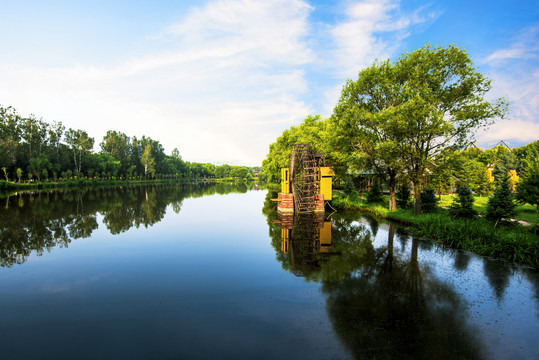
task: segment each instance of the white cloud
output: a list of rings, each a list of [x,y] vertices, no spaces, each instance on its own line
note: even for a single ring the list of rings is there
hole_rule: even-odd
[[[519,146],[538,139],[539,129],[539,69],[537,61],[539,50],[538,40],[539,28],[535,27],[523,30],[508,47],[496,50],[484,59],[482,63],[491,68],[491,77],[493,81],[492,98],[503,97],[509,101],[509,112],[506,120],[500,120],[485,133],[478,137],[478,141],[488,146],[503,140],[515,146]]]
[[[161,142],[168,153],[177,146],[185,160],[231,162],[258,165],[267,153],[267,147],[282,131],[306,116],[311,109],[301,99],[308,86],[301,66],[310,60],[310,50],[305,41],[309,28],[307,18],[312,8],[302,1],[254,1],[219,0],[207,3],[204,7],[191,10],[183,20],[166,28],[160,36],[154,37],[152,46],[160,45],[163,50],[142,56],[128,58],[121,65],[97,66],[85,64],[65,68],[33,67],[14,65],[0,65],[0,74],[3,84],[0,88],[0,97],[5,104],[14,106],[23,115],[32,112],[50,121],[59,119],[68,127],[86,129],[98,144],[108,129],[120,130],[131,136],[149,136]]]
[[[368,66],[376,59],[384,60],[394,55],[397,50],[401,48],[403,39],[409,36],[411,27],[432,19],[438,15],[433,13],[423,14],[425,9],[421,8],[411,13],[403,13],[400,9],[400,0],[365,0],[349,4],[345,11],[346,19],[334,26],[331,32],[336,46],[332,61],[339,65],[339,74],[346,77],[355,77],[361,69]]]
[[[520,60],[537,59],[539,50],[538,35],[539,27],[533,27],[524,30],[509,47],[496,50],[484,59],[483,63],[488,63],[495,66],[500,64],[502,62],[509,60]]]

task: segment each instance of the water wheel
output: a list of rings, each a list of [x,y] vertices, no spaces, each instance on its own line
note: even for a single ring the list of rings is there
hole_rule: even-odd
[[[294,200],[294,208],[296,212],[307,212],[314,211],[319,191],[319,182],[320,178],[319,161],[321,155],[313,152],[312,147],[308,144],[295,144],[292,150],[289,163],[290,184]]]

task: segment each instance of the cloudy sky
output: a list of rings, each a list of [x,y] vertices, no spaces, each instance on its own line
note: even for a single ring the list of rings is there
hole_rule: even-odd
[[[139,137],[145,135],[161,142],[169,155],[176,146],[185,160],[255,166],[261,163],[268,151],[268,147],[285,129],[298,124],[309,114],[330,115],[346,79],[355,79],[359,71],[376,59],[395,59],[404,52],[412,51],[428,43],[443,46],[453,43],[467,50],[478,69],[494,81],[492,97],[505,97],[511,102],[508,120],[501,121],[479,136],[479,145],[487,148],[502,140],[515,147],[539,139],[539,8],[534,0],[499,1],[441,0],[426,1],[368,0],[363,1],[235,0],[187,1],[132,0],[80,1],[74,0],[0,1],[0,106],[12,106],[23,116],[33,114],[49,122],[60,121],[68,128],[85,129],[99,143],[107,130],[115,130]]]

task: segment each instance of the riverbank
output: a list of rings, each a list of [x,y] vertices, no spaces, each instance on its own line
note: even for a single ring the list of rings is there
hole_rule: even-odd
[[[446,209],[439,206],[435,212],[422,214],[414,217],[412,209],[401,209],[390,211],[385,204],[369,204],[355,193],[348,195],[336,192],[333,196],[332,206],[338,209],[344,209],[365,211],[381,217],[400,222],[408,226],[414,234],[441,242],[450,247],[470,251],[485,256],[490,256],[504,259],[522,264],[539,267],[539,239],[537,222],[530,226],[524,226],[516,222],[507,222],[494,227],[493,223],[481,217],[473,219],[452,219]]]
[[[187,184],[210,183],[218,182],[229,183],[234,183],[238,182],[238,179],[229,178],[217,179],[207,179],[203,178],[191,179],[179,179],[175,178],[155,179],[90,179],[84,178],[82,179],[78,179],[58,181],[30,182],[15,182],[0,180],[0,190],[47,189],[75,187],[101,186],[132,185],[155,184],[170,183]],[[247,183],[255,181],[252,180],[240,180]]]
[[[169,184],[173,183],[184,184],[193,184],[207,182],[215,182],[214,180],[198,179],[130,179],[126,180],[122,179],[85,179],[79,179],[60,181],[32,182],[33,183],[25,182],[11,182],[0,180],[0,191],[23,190],[31,190],[56,189],[82,187],[105,186],[132,185],[157,184]]]

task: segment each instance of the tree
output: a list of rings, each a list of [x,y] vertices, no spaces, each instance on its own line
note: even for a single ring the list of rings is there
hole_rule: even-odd
[[[410,190],[410,186],[406,183],[402,184],[404,185],[398,186],[396,194],[396,203],[398,207],[403,209],[407,208],[410,204],[411,194]]]
[[[280,180],[281,174],[281,168],[285,168],[289,166],[289,161],[291,150],[296,143],[308,143],[313,147],[314,151],[324,153],[326,128],[326,122],[318,115],[316,116],[308,116],[300,125],[291,127],[283,132],[281,136],[276,139],[275,143],[270,144],[268,153],[262,164],[264,171],[268,176],[269,181],[276,181]]]
[[[487,219],[496,220],[495,227],[501,219],[513,217],[516,213],[516,205],[514,202],[513,194],[510,188],[509,181],[508,177],[504,177],[501,181],[499,186],[494,192],[493,196],[489,200],[487,204],[487,211],[486,215]]]
[[[375,183],[371,188],[371,189],[367,194],[367,202],[372,203],[379,203],[383,201],[383,195],[382,193],[379,185]]]
[[[103,138],[103,140],[100,144],[101,150],[102,153],[112,157],[120,162],[120,168],[119,172],[124,175],[126,175],[128,171],[129,165],[130,146],[130,141],[129,137],[125,134],[121,132],[113,131],[109,130]]]
[[[516,170],[519,166],[519,162],[516,156],[512,152],[508,151],[503,154],[496,162],[493,172],[493,175],[497,183],[499,183],[504,180],[507,176],[510,170]]]
[[[150,144],[147,144],[141,157],[141,162],[144,167],[144,174],[146,177],[149,172],[152,176],[155,174],[155,161],[151,153],[151,148]]]
[[[490,169],[487,168],[482,174],[481,178],[480,179],[480,183],[477,189],[477,190],[481,196],[485,196],[491,193],[492,191],[493,186],[494,178]]]
[[[392,65],[388,61],[374,64],[364,72],[360,72],[360,77],[357,82],[347,82],[333,116],[338,131],[349,144],[347,151],[363,152],[372,159],[374,164],[381,164],[387,169],[405,169],[414,187],[414,215],[421,214],[421,185],[428,168],[436,158],[451,150],[464,148],[472,139],[475,130],[490,124],[492,118],[505,116],[505,100],[486,101],[483,97],[491,88],[491,82],[474,69],[471,59],[465,51],[452,45],[445,47],[433,47],[429,44],[418,50],[403,55]]]
[[[519,177],[516,171],[517,170],[509,170],[508,174],[507,174],[510,190],[515,193],[516,187],[519,181]]]
[[[376,62],[360,72],[357,81],[348,80],[342,91],[340,99],[330,119],[332,140],[331,146],[346,154],[347,159],[346,163],[373,170],[386,181],[389,189],[389,210],[397,209],[395,195],[396,191],[397,175],[403,171],[404,165],[400,144],[402,139],[399,134],[397,125],[401,120],[395,112],[399,100],[397,71],[388,60],[380,63]]]
[[[426,188],[421,194],[421,200],[423,211],[428,212],[432,212],[436,210],[437,208],[438,198],[437,200],[436,195],[433,188]]]
[[[469,218],[477,216],[477,211],[473,210],[474,198],[471,189],[462,186],[457,189],[457,196],[454,198],[449,210],[451,216],[457,218]]]
[[[49,143],[53,150],[55,155],[54,161],[59,161],[61,140],[65,129],[61,122],[55,122],[51,125],[49,125],[48,132]]]
[[[20,136],[20,129],[19,125],[21,118],[12,107],[5,108],[0,105],[0,166],[4,166],[9,167],[16,163],[16,159],[17,147],[19,146]]]
[[[31,159],[28,168],[28,172],[32,172],[35,177],[36,177],[39,182],[42,174],[46,179],[48,176],[48,171],[52,168],[52,164],[44,154],[41,154],[39,157]]]
[[[73,152],[73,158],[75,167],[75,171],[79,174],[81,173],[82,163],[82,156],[91,152],[94,144],[94,139],[89,136],[86,131],[69,129],[65,135],[67,144],[68,144]]]
[[[475,69],[469,56],[464,50],[452,45],[445,48],[433,47],[429,44],[420,49],[402,56],[395,64],[399,71],[401,90],[401,99],[397,112],[407,120],[399,130],[399,134],[404,137],[403,153],[407,164],[406,168],[414,186],[414,214],[421,214],[420,192],[421,182],[432,159],[450,149],[464,148],[473,138],[474,132],[479,128],[488,126],[493,118],[499,117],[503,118],[506,112],[506,102],[502,98],[491,102],[484,99],[484,95],[491,89],[491,82]]]
[[[536,205],[539,212],[539,156],[535,158],[528,160],[516,189],[516,199],[521,203],[528,203],[532,205]]]

